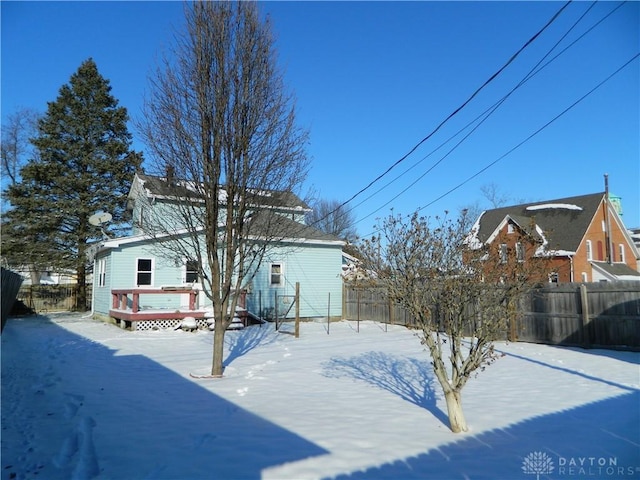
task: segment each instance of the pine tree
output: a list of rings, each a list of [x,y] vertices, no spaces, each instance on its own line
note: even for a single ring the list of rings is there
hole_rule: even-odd
[[[79,287],[76,308],[83,309],[86,302],[86,253],[88,245],[102,237],[101,230],[89,223],[89,217],[98,211],[106,211],[112,214],[113,220],[105,230],[115,235],[127,227],[126,197],[135,171],[141,166],[142,155],[131,150],[131,137],[127,127],[128,113],[111,94],[110,82],[101,76],[94,61],[89,59],[83,62],[68,84],[61,87],[58,97],[54,102],[49,102],[47,112],[38,122],[38,133],[32,141],[36,154],[21,170],[21,180],[7,189],[7,197],[12,206],[3,219],[2,255],[11,263],[36,268],[70,269],[76,272]]]

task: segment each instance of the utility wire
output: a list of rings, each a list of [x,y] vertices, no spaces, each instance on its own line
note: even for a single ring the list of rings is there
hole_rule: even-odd
[[[313,226],[338,211],[366,191],[412,154],[425,142],[430,138],[453,117],[461,111],[473,98],[499,75],[532,43],[549,27],[568,6],[573,0],[568,0],[547,22],[541,29],[528,40],[518,51],[513,54],[505,64],[501,67],[478,88],[473,93],[468,99],[450,114],[432,131],[412,148],[403,156],[367,185],[338,206],[332,211],[308,226]]]
[[[422,210],[430,206],[455,191],[493,166],[505,158],[549,126],[576,106],[629,65],[636,59],[640,57],[640,53],[637,53],[621,66],[568,107],[548,122],[519,143],[504,154],[475,173],[457,185],[424,206],[418,208],[416,211]]]
[[[572,2],[570,0],[564,4],[542,28],[535,34],[516,52],[510,57],[508,61],[484,82],[480,87],[475,90],[471,96],[444,119],[437,127],[421,140],[403,156],[367,185],[343,203],[342,206],[346,205],[367,190],[390,172],[394,168],[401,163],[421,146],[425,142],[430,138],[446,123],[463,109],[466,105],[470,103],[473,98],[496,78],[532,43],[553,23],[562,12]]]
[[[523,140],[495,160],[488,164],[478,171],[446,192],[430,202],[418,208],[416,212],[420,211],[432,205],[455,191],[473,179],[477,177],[515,151],[572,109],[614,77],[635,60],[640,57],[640,53],[637,53],[616,70],[565,109]],[[371,236],[380,230],[377,229],[364,236],[366,237]]]
[[[602,18],[556,55],[543,65],[540,66],[543,62],[582,20],[595,5],[594,1],[589,8],[583,13],[565,33],[524,77],[521,81],[504,96],[457,132],[446,140],[435,149],[378,190],[356,205],[351,208],[355,208],[371,198],[378,193],[422,162],[484,116],[480,122],[452,148],[442,157],[406,187],[388,201],[372,212],[361,218],[355,223],[359,223],[370,217],[391,203],[406,192],[421,180],[454,151],[476,130],[518,89],[566,51],[607,18],[618,9],[626,2],[622,2],[615,8]]]

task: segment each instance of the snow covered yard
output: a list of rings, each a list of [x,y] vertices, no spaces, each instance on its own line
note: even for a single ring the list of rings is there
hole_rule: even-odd
[[[225,479],[248,478],[285,479],[354,478],[513,479],[640,478],[640,353],[586,350],[518,343],[497,345],[507,355],[469,382],[462,396],[470,433],[453,435],[447,427],[444,402],[427,357],[414,333],[401,327],[362,322],[334,322],[328,334],[324,323],[302,323],[300,338],[275,332],[272,325],[227,332],[225,379],[193,379],[189,373],[207,373],[211,359],[212,332],[165,331],[130,332],[70,313],[9,320],[2,337],[2,480],[35,478],[52,479]]]

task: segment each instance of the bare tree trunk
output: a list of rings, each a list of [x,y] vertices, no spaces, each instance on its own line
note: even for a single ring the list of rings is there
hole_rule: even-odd
[[[213,355],[211,375],[215,377],[222,377],[224,370],[223,361],[224,339],[226,326],[223,318],[216,317],[215,322],[213,349]]]
[[[462,407],[461,398],[461,392],[452,390],[445,394],[448,416],[450,423],[450,427],[453,433],[457,433],[464,432],[468,430]]]

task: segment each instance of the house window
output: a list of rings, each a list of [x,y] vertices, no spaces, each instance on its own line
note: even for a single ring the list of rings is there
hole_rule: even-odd
[[[106,258],[102,258],[97,261],[96,266],[96,274],[98,282],[98,287],[104,287],[106,284]]]
[[[508,223],[507,226],[507,233],[509,234],[513,234],[514,232],[514,225],[512,223]]]
[[[559,276],[557,272],[551,272],[553,273],[549,274],[549,282],[552,283],[556,284],[559,283]]]
[[[591,240],[587,240],[586,243],[586,256],[589,261],[593,260],[592,244]]]
[[[140,258],[142,259],[137,259],[136,284],[137,286],[148,285],[152,285],[152,259],[144,259]]]
[[[283,285],[283,265],[280,263],[272,263],[270,269],[270,284],[273,286],[279,286]]]
[[[519,242],[515,244],[516,250],[516,257],[518,262],[524,262],[525,260],[525,256],[523,244]]]
[[[508,255],[508,248],[506,244],[501,244],[500,247],[500,262],[503,263],[507,263]]]
[[[588,281],[588,277],[586,272],[582,272],[581,275],[582,282],[586,282]]]
[[[604,257],[603,242],[599,240],[597,243],[597,259],[598,261],[602,261]]]
[[[619,256],[619,260],[621,263],[625,263],[625,251],[624,244],[619,244],[618,247]]]
[[[186,273],[185,274],[185,283],[198,283],[198,269],[199,263],[195,260],[187,260],[185,266]]]

